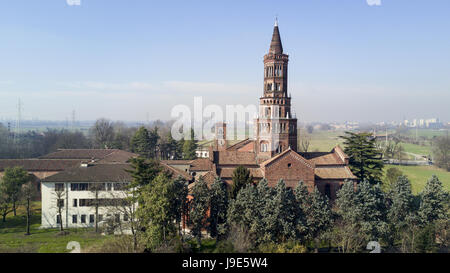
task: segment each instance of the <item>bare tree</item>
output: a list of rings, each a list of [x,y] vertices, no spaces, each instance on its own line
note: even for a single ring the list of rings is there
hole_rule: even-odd
[[[25,183],[27,184],[22,185],[21,192],[22,198],[25,200],[26,204],[26,209],[27,213],[26,218],[26,235],[30,235],[30,228],[31,208],[31,201],[37,194],[37,190],[35,186],[32,182]]]
[[[435,141],[433,151],[434,158],[437,166],[441,168],[445,169],[450,172],[450,139],[447,132],[447,136],[438,137]]]
[[[301,137],[300,146],[300,151],[302,152],[306,152],[304,153],[308,152],[310,145],[310,139],[306,137]]]
[[[65,198],[64,200],[66,193],[65,186],[63,183],[62,186],[58,183],[55,184],[55,189],[53,193],[53,195],[56,199],[57,216],[59,219],[59,223],[60,231],[63,232],[64,230],[63,224],[62,211],[64,206]]]
[[[110,146],[114,139],[114,129],[112,124],[109,120],[102,118],[100,120],[99,118],[91,129],[91,134],[95,143],[96,147],[103,148],[107,148]]]
[[[124,216],[124,222],[119,221],[118,226],[122,234],[126,232],[123,231],[129,231],[133,239],[133,251],[137,252],[139,245],[139,239],[141,223],[139,218],[136,213],[138,204],[137,205],[137,200],[138,194],[137,189],[129,186],[124,186],[129,183],[124,181],[125,182],[115,183],[114,191],[109,192],[111,199],[115,200],[108,209],[113,214],[120,214]],[[116,189],[118,185],[122,185],[123,188]]]
[[[93,182],[88,184],[89,190],[94,196],[94,198],[91,205],[94,206],[95,210],[95,230],[96,234],[98,232],[99,212],[100,203],[101,201],[100,196],[100,192],[105,190],[105,183],[97,183]]]

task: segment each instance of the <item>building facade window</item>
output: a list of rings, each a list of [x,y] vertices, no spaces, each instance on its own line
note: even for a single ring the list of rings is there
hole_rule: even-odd
[[[94,223],[95,221],[95,215],[91,214],[89,216],[89,223]]]
[[[57,215],[56,218],[56,223],[59,224],[61,223],[61,219],[60,215]]]
[[[80,221],[82,222],[80,223],[86,223],[86,215],[81,215]]]
[[[58,192],[64,191],[64,183],[55,183],[55,191],[60,191]]]
[[[59,208],[64,207],[64,199],[58,199],[57,201],[57,205]]]
[[[75,224],[77,223],[77,215],[72,215],[72,223]]]
[[[77,201],[79,201],[77,199],[73,199],[73,207],[77,207],[78,203]]]

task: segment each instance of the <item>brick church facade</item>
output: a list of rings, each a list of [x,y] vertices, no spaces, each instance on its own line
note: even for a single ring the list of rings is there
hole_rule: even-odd
[[[220,123],[216,124],[214,145],[210,146],[208,158],[201,158],[190,161],[169,160],[164,163],[178,169],[189,172],[197,180],[201,177],[211,184],[217,176],[231,186],[233,172],[235,168],[241,165],[249,169],[256,183],[264,178],[268,180],[269,186],[273,186],[282,178],[288,187],[295,187],[301,179],[311,191],[316,187],[331,199],[335,199],[337,190],[339,190],[345,180],[357,180],[348,167],[348,157],[338,145],[329,152],[311,152],[301,153],[297,151],[297,118],[292,114],[291,105],[291,98],[288,94],[287,78],[289,55],[284,54],[277,22],[274,27],[272,39],[268,53],[264,57],[264,86],[263,95],[259,99],[259,113],[254,122],[254,138],[244,140],[229,146],[226,137],[226,123]],[[191,188],[195,182],[190,184]]]

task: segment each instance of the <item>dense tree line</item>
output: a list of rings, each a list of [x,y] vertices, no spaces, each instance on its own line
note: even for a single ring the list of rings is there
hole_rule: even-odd
[[[315,187],[311,192],[301,180],[294,189],[287,187],[281,179],[275,187],[269,187],[267,181],[263,179],[257,183],[247,181],[233,196],[233,190],[218,177],[211,185],[200,178],[191,189],[190,200],[186,199],[187,183],[180,178],[174,178],[159,169],[156,161],[136,159],[133,173],[136,185],[145,185],[139,189],[139,214],[142,232],[141,241],[147,251],[187,251],[186,240],[189,236],[181,232],[180,219],[185,219],[198,247],[206,237],[216,238],[217,251],[262,252],[296,252],[317,251],[321,248],[343,252],[363,252],[369,241],[376,241],[380,243],[384,251],[405,252],[434,252],[439,247],[448,247],[449,220],[448,215],[449,196],[436,176],[431,178],[422,192],[417,196],[412,195],[410,181],[401,174],[385,192],[379,184],[372,184],[367,179],[358,184],[354,182],[345,182],[333,203]],[[247,179],[244,171],[236,169],[234,175],[243,181]]]
[[[170,122],[165,123],[158,121],[151,126],[131,127],[127,126],[122,122],[113,122],[107,119],[102,119],[97,120],[93,126],[88,130],[87,134],[80,131],[75,131],[67,129],[52,129],[48,128],[41,132],[33,131],[17,134],[10,132],[0,123],[0,158],[35,158],[55,151],[59,149],[120,149],[137,153],[146,158],[160,159],[164,160],[169,159],[196,159],[197,142],[193,137],[193,130],[191,133],[192,138],[185,141],[184,139],[177,141],[173,138],[170,132]]]

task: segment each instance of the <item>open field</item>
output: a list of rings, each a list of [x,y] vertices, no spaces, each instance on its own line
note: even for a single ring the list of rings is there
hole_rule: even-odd
[[[305,137],[310,140],[310,144],[309,151],[329,151],[337,145],[341,145],[343,148],[343,140],[338,137],[344,135],[344,131],[315,131],[311,134],[309,134],[304,130],[300,130],[300,139],[304,139],[302,138]],[[300,141],[299,144],[300,146]]]
[[[26,221],[24,213],[24,207],[19,208],[18,215],[14,217],[12,213],[7,217],[5,224],[0,221],[0,253],[15,252],[38,253],[54,253],[71,252],[65,248],[70,241],[76,241],[80,243],[82,252],[83,248],[102,242],[109,237],[94,233],[92,229],[68,229],[69,234],[65,235],[60,235],[58,229],[39,229],[41,219],[40,208],[40,202],[35,202],[34,205],[35,211],[31,221],[31,235],[25,235],[26,227]]]
[[[402,166],[386,165],[385,170],[392,167],[395,167],[402,171],[404,175],[408,177],[411,183],[413,192],[415,195],[422,191],[426,184],[433,174],[437,175],[439,179],[442,183],[444,188],[448,191],[450,191],[450,173],[442,169],[432,166]]]

